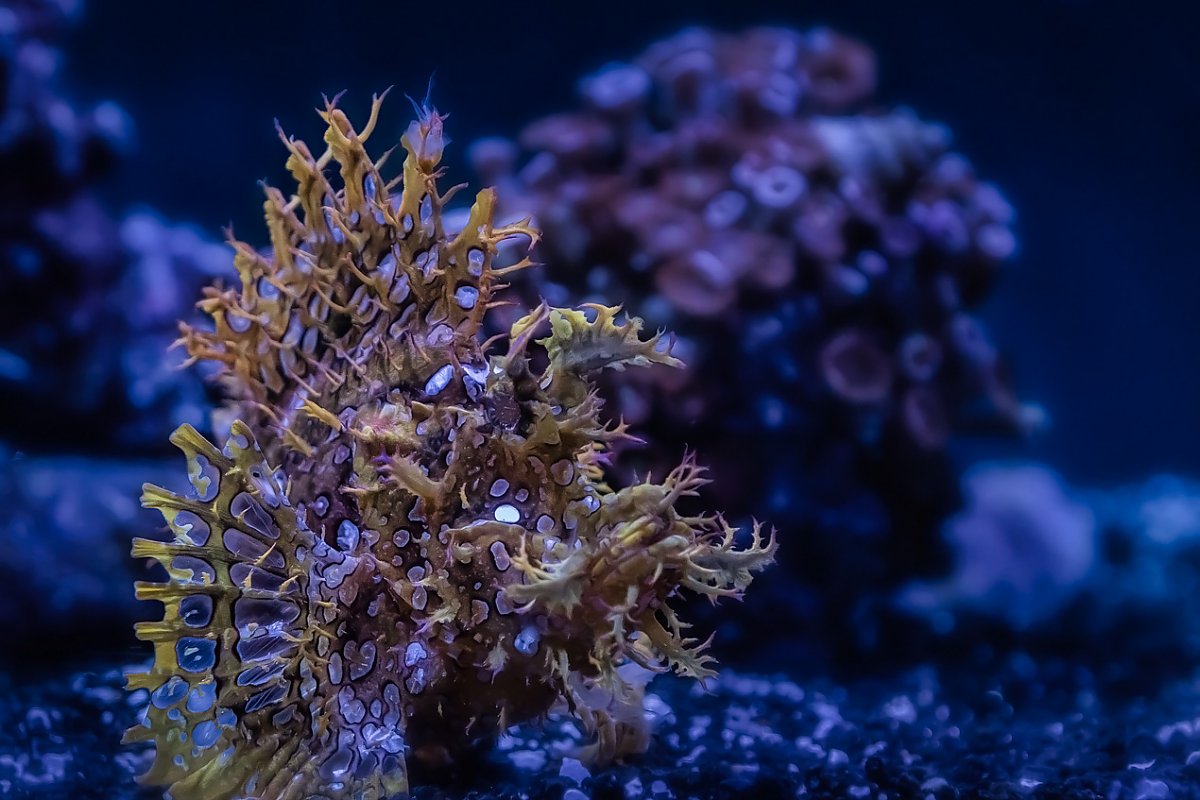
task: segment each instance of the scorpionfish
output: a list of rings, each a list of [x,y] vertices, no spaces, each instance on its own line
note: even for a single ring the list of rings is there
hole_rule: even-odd
[[[281,132],[297,189],[291,198],[268,186],[264,208],[271,246],[261,250],[233,240],[237,283],[207,289],[200,303],[212,325],[181,328],[189,357],[218,363],[229,439],[220,448],[185,424],[170,439],[186,456],[191,488],[182,496],[147,483],[142,504],[160,510],[174,535],[172,541],[134,540],[133,556],[161,562],[169,578],[136,585],[137,597],[163,603],[163,620],[138,624],[137,634],[154,645],[154,664],[127,684],[150,693],[146,713],[126,739],[155,743],[154,762],[142,780],[167,787],[175,800],[233,798],[386,798],[409,792],[409,764],[446,765],[508,726],[559,711],[573,715],[594,740],[583,755],[601,761],[645,750],[649,741],[642,710],[646,669],[709,677],[711,659],[670,606],[683,589],[713,598],[739,594],[774,554],[775,541],[755,528],[742,544],[721,516],[689,516],[676,507],[706,481],[689,456],[660,483],[648,478],[616,491],[603,482],[606,453],[627,427],[605,421],[592,376],[606,368],[679,364],[664,333],[643,336],[642,323],[606,306],[534,310],[487,342],[480,332],[507,274],[530,261],[492,266],[502,243],[531,245],[539,236],[528,220],[499,226],[492,189],[479,192],[464,223],[454,226],[446,205],[459,187],[438,193],[444,117],[424,107],[400,140],[405,156],[400,177],[384,179],[386,155],[374,161],[363,146],[377,123],[382,97],[375,97],[367,125],[357,132],[334,99],[320,113],[327,127],[321,156]]]

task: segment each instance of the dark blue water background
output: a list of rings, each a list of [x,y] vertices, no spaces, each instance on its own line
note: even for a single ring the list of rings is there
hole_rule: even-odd
[[[264,0],[208,0],[198,3],[93,0],[68,50],[84,96],[124,103],[139,126],[139,148],[132,164],[106,186],[118,207],[140,200],[216,233],[226,223],[253,237],[259,230],[259,177],[287,185],[272,117],[299,136],[316,137],[320,124],[310,112],[322,94],[348,89],[345,106],[361,115],[372,92],[390,85],[420,98],[435,70],[434,102],[452,114],[448,130],[460,146],[449,151],[450,176],[466,177],[462,145],[481,134],[514,134],[526,120],[574,105],[575,79],[611,59],[632,56],[650,42],[690,23],[735,28],[764,23],[806,27],[822,23],[861,37],[879,52],[882,101],[913,106],[922,116],[946,122],[981,173],[1000,184],[1018,209],[1021,251],[985,313],[994,339],[1012,355],[1021,394],[1048,407],[1054,426],[1028,449],[1010,451],[1051,461],[1076,483],[1105,484],[1164,470],[1200,473],[1200,264],[1195,243],[1200,211],[1200,58],[1195,47],[1198,15],[1194,3],[1041,0],[894,2],[629,2],[581,3],[279,2]],[[398,97],[383,133],[396,138],[408,112]],[[993,444],[962,454],[997,453]]]

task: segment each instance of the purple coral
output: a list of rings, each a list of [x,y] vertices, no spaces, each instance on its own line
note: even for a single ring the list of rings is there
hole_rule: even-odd
[[[801,32],[763,28],[734,36],[693,29],[656,44],[628,64],[611,64],[580,82],[585,108],[534,122],[519,137],[528,159],[510,181],[523,195],[509,209],[534,211],[547,234],[540,254],[562,275],[580,276],[565,286],[574,297],[622,289],[628,305],[655,322],[682,327],[681,335],[695,339],[703,369],[692,378],[697,391],[715,394],[710,413],[745,413],[744,387],[712,379],[740,357],[747,323],[796,302],[803,318],[779,343],[816,373],[806,377],[831,406],[871,404],[884,422],[921,447],[937,449],[942,442],[905,411],[911,387],[932,384],[919,403],[929,409],[939,404],[958,429],[981,414],[1018,430],[1028,422],[968,313],[985,296],[1004,260],[1013,254],[1012,209],[993,186],[977,179],[967,160],[951,151],[948,132],[905,111],[885,112],[873,107],[874,59],[863,45],[825,30]],[[514,165],[513,150],[489,139],[474,148],[479,170],[493,176]]]
[[[519,149],[490,139],[474,148],[476,168],[502,180],[508,214],[532,212],[546,234],[538,253],[547,270],[519,290],[560,300],[616,297],[651,324],[672,327],[692,370],[683,382],[666,385],[651,377],[613,392],[619,413],[653,428],[659,451],[627,459],[660,464],[684,442],[698,447],[727,475],[722,501],[731,512],[747,513],[765,500],[790,517],[792,530],[843,539],[846,530],[869,531],[868,566],[853,570],[855,593],[928,560],[938,522],[956,505],[956,484],[942,449],[954,435],[976,431],[1021,433],[1038,419],[1014,397],[1002,361],[972,314],[1014,251],[1013,210],[994,186],[978,178],[967,160],[953,151],[947,129],[875,101],[875,58],[865,45],[827,30],[755,29],[732,35],[696,28],[656,43],[627,63],[612,63],[581,81],[582,108],[531,123],[518,137]],[[806,561],[814,554],[796,546],[789,555]]]

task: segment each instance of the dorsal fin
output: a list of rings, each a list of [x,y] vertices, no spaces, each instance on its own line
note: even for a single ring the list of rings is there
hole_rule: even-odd
[[[290,154],[287,165],[298,185],[291,200],[268,186],[264,207],[273,251],[265,257],[247,243],[232,241],[241,286],[223,292],[210,291],[200,305],[213,319],[212,329],[184,325],[183,340],[191,357],[221,363],[223,380],[241,415],[259,431],[270,430],[290,448],[303,451],[324,437],[326,427],[307,425],[311,419],[322,421],[377,389],[367,376],[386,374],[398,385],[423,386],[444,363],[431,357],[447,350],[462,351],[464,359],[478,348],[477,332],[504,274],[529,264],[527,259],[502,271],[491,267],[499,242],[519,235],[535,240],[538,233],[525,222],[495,226],[495,191],[480,190],[460,231],[449,231],[442,211],[459,186],[440,194],[436,186],[444,138],[441,115],[429,109],[404,134],[403,182],[386,181],[379,170],[386,157],[373,161],[364,147],[378,120],[382,96],[375,98],[369,122],[358,131],[332,100],[321,113],[326,125],[324,154],[315,155],[302,141],[282,136]],[[247,416],[247,401],[265,413],[263,420]],[[275,443],[263,439],[270,457],[278,457]],[[338,178],[325,171],[336,165]]]

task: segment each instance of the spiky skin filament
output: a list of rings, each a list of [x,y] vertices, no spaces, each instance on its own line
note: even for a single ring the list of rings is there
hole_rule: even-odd
[[[190,357],[219,361],[234,423],[223,451],[186,426],[172,438],[187,456],[194,491],[187,498],[147,485],[143,503],[162,511],[176,537],[171,544],[137,539],[133,555],[162,561],[170,581],[138,586],[138,596],[164,602],[164,619],[137,632],[156,646],[154,666],[128,683],[152,692],[145,725],[131,730],[128,738],[153,740],[158,751],[146,781],[170,785],[175,800],[226,798],[384,798],[408,791],[406,758],[445,764],[477,740],[561,705],[597,735],[589,756],[603,760],[645,748],[640,684],[628,682],[618,668],[630,663],[704,678],[711,674],[702,645],[689,638],[668,602],[682,588],[716,598],[740,593],[775,551],[756,531],[748,549],[733,548],[734,532],[719,517],[682,517],[674,505],[705,482],[690,458],[666,479],[612,491],[602,482],[603,451],[626,431],[603,424],[591,376],[605,367],[678,365],[661,333],[643,341],[638,320],[617,321],[617,308],[537,309],[514,325],[505,353],[487,356],[479,330],[504,273],[491,266],[498,244],[513,236],[538,237],[528,225],[494,226],[492,191],[479,192],[462,232],[445,230],[437,184],[442,118],[426,111],[405,134],[403,177],[388,184],[362,146],[378,118],[380,98],[360,133],[332,103],[324,110],[327,150],[316,158],[302,142],[284,138],[298,191],[290,200],[268,187],[265,208],[273,255],[235,241],[239,287],[209,290],[201,305],[213,317],[213,330],[183,329]],[[548,367],[536,373],[527,354],[532,345],[546,349]],[[336,164],[339,187],[325,174]]]

